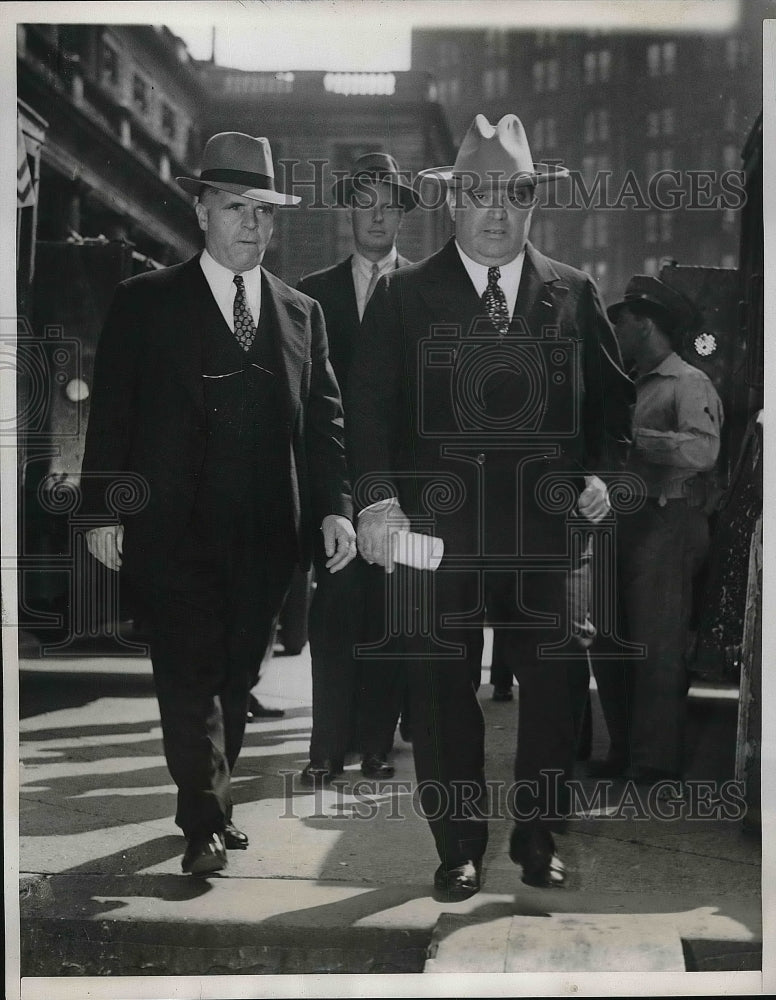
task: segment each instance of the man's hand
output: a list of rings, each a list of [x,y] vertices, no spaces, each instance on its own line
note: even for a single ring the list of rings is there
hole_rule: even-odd
[[[124,529],[122,524],[103,526],[89,530],[86,534],[87,545],[91,555],[108,568],[117,571],[122,564],[123,540]]]
[[[356,533],[350,520],[344,516],[331,514],[324,518],[321,527],[325,550],[327,557],[326,567],[330,572],[334,573],[342,569],[355,558],[357,553],[356,542]]]
[[[611,509],[608,497],[608,491],[604,482],[596,476],[585,476],[586,485],[578,500],[578,510],[581,515],[591,522],[596,523],[608,515]]]
[[[367,563],[383,566],[388,574],[394,571],[392,535],[398,532],[410,530],[410,522],[394,497],[369,507],[361,512],[358,519],[358,550]]]

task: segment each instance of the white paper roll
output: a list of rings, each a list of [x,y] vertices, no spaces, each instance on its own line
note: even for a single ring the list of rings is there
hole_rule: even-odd
[[[417,569],[434,571],[439,567],[444,551],[444,543],[441,538],[409,531],[393,533],[393,558],[395,562]]]

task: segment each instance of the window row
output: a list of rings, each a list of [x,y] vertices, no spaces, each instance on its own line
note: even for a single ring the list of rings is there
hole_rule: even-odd
[[[131,98],[133,107],[140,115],[147,116],[152,113],[152,96],[153,84],[141,73],[133,71],[131,81]],[[103,42],[101,60],[101,80],[103,84],[116,88],[121,86],[120,60],[117,50],[107,42]],[[177,113],[167,102],[159,101],[159,128],[166,138],[173,140],[177,137],[180,125]]]

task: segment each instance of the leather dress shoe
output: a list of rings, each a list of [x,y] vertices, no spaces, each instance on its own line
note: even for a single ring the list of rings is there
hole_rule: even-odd
[[[342,774],[344,766],[342,762],[336,762],[328,760],[322,761],[310,761],[300,774],[299,778],[300,784],[306,787],[322,787],[330,783]]]
[[[393,765],[387,763],[384,756],[377,754],[368,754],[364,756],[361,765],[361,772],[364,777],[375,779],[388,779],[394,776],[395,770]]]
[[[495,687],[492,696],[492,700],[498,702],[505,702],[512,701],[514,697],[511,687],[507,687],[503,688],[499,687]]]
[[[540,887],[562,887],[566,880],[566,869],[555,849],[554,839],[549,831],[539,828],[526,831],[515,825],[510,838],[509,856],[514,863],[521,865],[523,872],[521,881],[525,884]]]
[[[182,871],[196,875],[208,875],[224,869],[228,864],[225,847],[221,836],[217,833],[193,835],[189,840],[182,862]]]
[[[250,694],[246,717],[248,721],[254,721],[264,718],[283,718],[286,712],[282,709],[267,708],[252,694]]]
[[[245,850],[249,845],[249,837],[230,822],[225,827],[222,835],[225,846],[227,850]]]
[[[464,900],[479,892],[481,885],[481,861],[467,861],[458,866],[450,868],[440,865],[434,875],[434,886],[435,894],[439,901],[455,902]]]

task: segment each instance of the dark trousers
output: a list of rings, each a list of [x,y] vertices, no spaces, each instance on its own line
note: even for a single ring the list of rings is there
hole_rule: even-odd
[[[622,757],[633,768],[648,768],[678,776],[682,769],[687,677],[685,657],[692,606],[694,584],[708,549],[708,518],[699,508],[689,506],[685,500],[672,500],[661,506],[650,498],[638,512],[618,518],[617,551],[621,638],[644,646],[644,655],[621,661],[598,660],[592,647],[593,669],[610,738],[610,754]]]
[[[165,754],[170,773],[178,789],[176,822],[186,836],[222,830],[232,817],[230,779],[242,745],[249,692],[255,682],[291,577],[293,558],[246,545],[242,550],[220,555],[198,555],[191,549],[169,562],[164,580],[145,590],[149,617],[152,666],[160,710]]]
[[[486,612],[495,627],[498,623],[496,609],[508,609],[508,618],[501,625],[502,636],[519,685],[519,716],[513,787],[505,799],[515,822],[528,828],[533,824],[561,830],[568,812],[568,794],[565,782],[572,776],[578,735],[589,684],[589,669],[585,656],[546,659],[539,653],[539,644],[560,642],[566,635],[566,586],[562,573],[523,573],[519,599],[515,573],[494,572],[482,574],[438,571],[434,574],[398,567],[392,578],[396,607],[405,607],[402,623],[405,649],[414,657],[408,662],[413,730],[413,747],[421,807],[429,822],[440,858],[447,867],[483,856],[488,839],[484,749],[484,721],[477,694],[483,643],[482,626]],[[527,612],[554,613],[557,623],[523,627]],[[464,613],[465,624],[453,620]]]
[[[310,747],[310,761],[321,763],[328,760],[341,765],[347,750],[357,746],[362,754],[386,754],[390,751],[406,684],[405,663],[396,660],[391,646],[380,646],[385,635],[386,587],[384,569],[368,564],[359,557],[334,575],[325,568],[323,555],[319,554],[316,560],[316,587],[310,611],[309,636],[312,666],[313,723]],[[378,655],[374,658],[356,655],[356,647],[361,644],[376,644]]]

